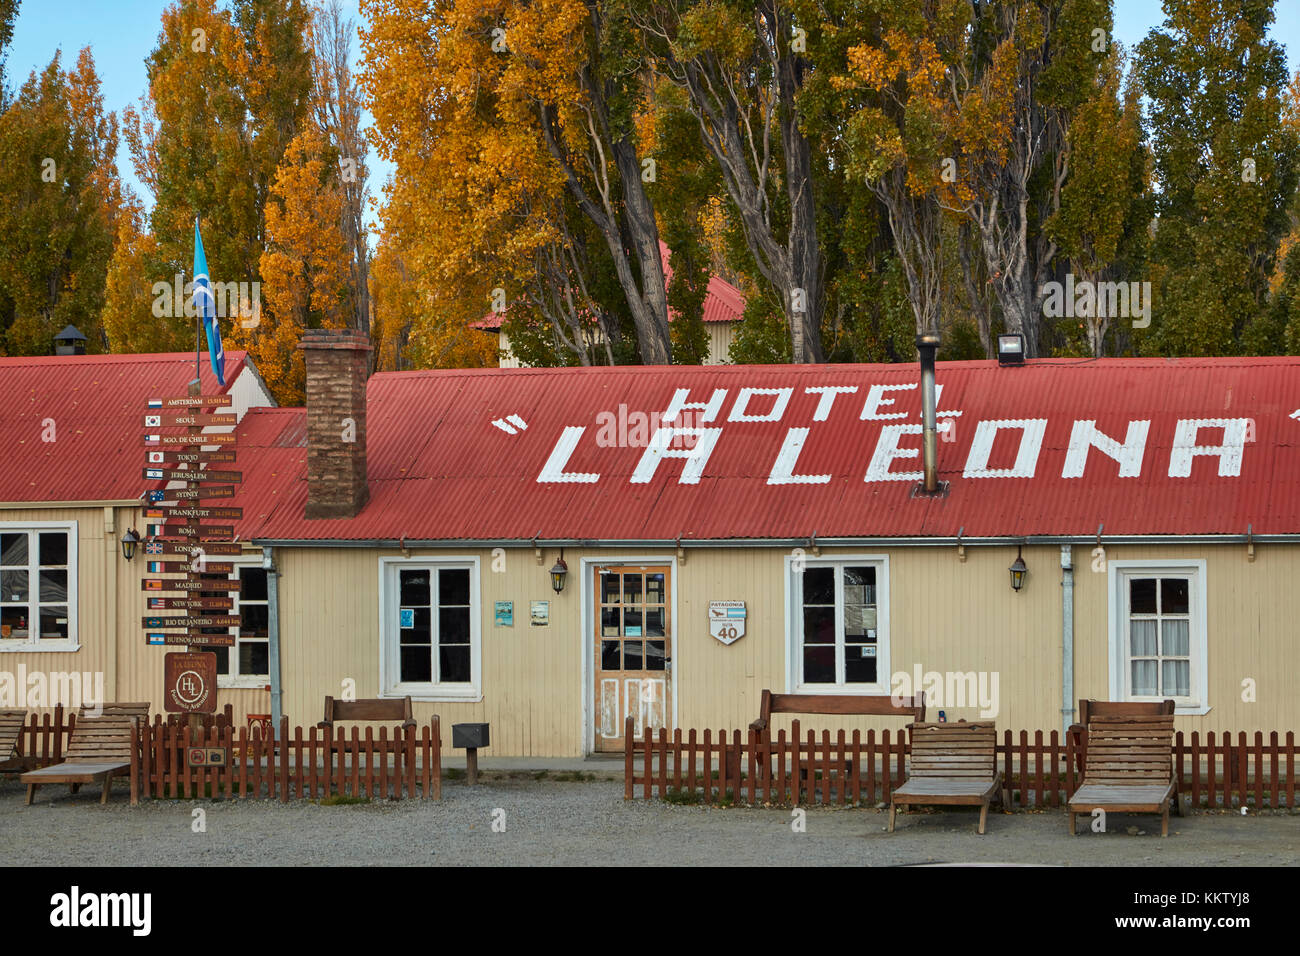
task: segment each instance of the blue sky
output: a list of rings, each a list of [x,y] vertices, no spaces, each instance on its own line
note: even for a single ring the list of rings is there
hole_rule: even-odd
[[[8,59],[8,71],[15,85],[21,84],[32,70],[46,67],[56,49],[63,49],[65,64],[73,59],[82,47],[90,45],[103,85],[105,108],[119,113],[125,106],[136,103],[147,87],[144,60],[156,43],[162,10],[168,5],[167,0],[22,0]],[[1115,37],[1128,47],[1136,45],[1150,29],[1164,20],[1159,0],[1115,0]],[[1300,0],[1276,0],[1273,35],[1286,46],[1291,72],[1300,67]],[[372,154],[370,158],[371,187],[376,196],[392,168]],[[126,147],[121,145],[118,162],[123,176],[139,193],[143,193],[132,171]],[[357,0],[342,0],[345,13],[359,23],[361,19]]]

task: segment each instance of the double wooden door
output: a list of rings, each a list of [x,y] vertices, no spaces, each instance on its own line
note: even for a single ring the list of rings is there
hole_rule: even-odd
[[[594,568],[595,747],[596,751],[623,751],[625,719],[632,715],[638,740],[647,725],[655,732],[671,724],[673,625],[671,613],[671,578],[669,566],[618,565]]]

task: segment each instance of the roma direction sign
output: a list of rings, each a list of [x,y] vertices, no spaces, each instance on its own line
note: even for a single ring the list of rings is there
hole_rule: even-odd
[[[144,427],[148,428],[188,426],[192,427],[225,426],[233,427],[237,425],[237,417],[232,414],[209,414],[205,415],[180,412],[158,412],[147,414],[143,418]]]
[[[228,407],[232,405],[232,397],[228,395],[202,396],[195,395],[187,395],[147,399],[147,408],[202,407],[208,408],[217,407]]]
[[[218,540],[230,540],[233,536],[233,527],[224,525],[203,526],[195,525],[165,524],[148,524],[146,528],[149,536],[164,538],[210,538]]]

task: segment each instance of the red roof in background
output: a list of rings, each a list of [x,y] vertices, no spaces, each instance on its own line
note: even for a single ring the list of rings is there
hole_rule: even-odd
[[[735,286],[718,276],[710,275],[703,306],[702,321],[706,323],[736,322],[741,320],[746,304],[745,296]],[[492,312],[479,321],[471,323],[472,327],[488,331],[498,331],[503,325],[503,314]],[[665,283],[670,282],[672,277],[671,252],[661,240],[659,244],[665,272]],[[676,318],[676,313],[670,309],[670,321]]]
[[[246,521],[240,535],[259,539],[444,540],[657,540],[869,537],[1091,535],[1189,534],[1300,533],[1300,406],[1300,359],[1293,358],[1039,360],[1011,369],[987,361],[938,363],[940,421],[954,421],[953,440],[938,443],[940,478],[951,483],[947,498],[911,498],[914,480],[864,480],[886,428],[919,424],[918,369],[912,365],[642,367],[423,371],[377,374],[369,381],[367,426],[370,501],[357,518],[305,521],[305,448],[275,442],[302,430],[301,410],[252,410],[240,427],[240,461],[264,455],[267,463],[245,464],[246,491],[264,519]],[[648,483],[631,482],[645,447],[600,447],[600,414],[620,417],[634,440],[639,413],[662,413],[683,387],[692,401],[707,401],[716,389],[727,390],[716,419],[695,424],[721,430],[697,483],[681,483],[685,461],[662,460]],[[1216,455],[1193,455],[1188,477],[1170,477],[1171,462],[1187,455],[1174,447],[1179,421],[1245,419],[1239,471]],[[1081,478],[1062,477],[1072,436],[1080,420],[1122,443],[1132,421],[1150,421],[1137,477],[1120,477],[1118,461],[1092,446]],[[993,435],[986,468],[1012,469],[1024,430],[1006,422],[1046,419],[1032,477],[977,477],[964,474],[978,433]],[[792,389],[780,421],[731,421],[742,388]],[[831,476],[822,483],[770,483],[774,465],[791,429],[809,429],[792,474]],[[582,428],[562,472],[600,475],[596,482],[538,480],[567,428]],[[1224,442],[1225,428],[1208,426],[1184,434],[1184,445],[1212,446]],[[823,421],[814,419],[825,385],[857,390],[837,395]],[[920,470],[919,455],[886,461],[890,474]],[[901,418],[863,420],[872,386],[881,386],[876,413]],[[760,417],[778,398],[759,393],[748,407]],[[897,441],[901,449],[919,449],[920,436],[906,432]]]
[[[0,444],[4,449],[0,474],[0,501],[104,501],[138,499],[149,485],[140,475],[145,463],[142,435],[147,398],[185,394],[194,373],[194,355],[187,353],[154,354],[0,357]],[[246,366],[246,352],[226,351],[226,380],[232,384]],[[205,354],[201,363],[201,381],[204,394],[221,393]],[[43,441],[47,420],[53,421],[55,441]]]

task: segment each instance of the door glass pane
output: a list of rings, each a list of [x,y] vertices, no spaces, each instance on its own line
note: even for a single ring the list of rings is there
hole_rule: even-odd
[[[604,604],[612,604],[619,603],[620,591],[620,576],[615,573],[608,573],[602,572],[600,576],[600,601]]]
[[[1167,660],[1162,662],[1162,694],[1167,697],[1185,697],[1190,695],[1190,662],[1185,660]]]
[[[639,637],[643,636],[643,612],[641,608],[625,607],[623,612],[624,616],[624,635],[631,637]]]
[[[646,574],[646,603],[653,604],[665,604],[665,575],[661,573]]]
[[[1131,655],[1136,657],[1145,656],[1154,656],[1158,653],[1156,637],[1156,620],[1134,620],[1130,622],[1131,646]]]
[[[1157,613],[1156,598],[1156,578],[1135,578],[1130,580],[1130,613],[1139,614],[1153,614]]]
[[[643,667],[643,655],[642,642],[638,640],[623,641],[624,649],[624,670],[641,670]]]
[[[28,536],[26,532],[0,534],[0,566],[26,566],[28,562]]]
[[[611,637],[620,635],[620,611],[618,607],[606,607],[601,609],[601,618],[602,636]]]
[[[601,640],[601,666],[603,670],[619,670],[621,659],[620,648],[621,642],[617,640]]]
[[[648,641],[646,644],[646,670],[655,671],[661,671],[665,670],[665,655],[666,643],[663,641]]]
[[[1156,696],[1157,660],[1136,660],[1131,662],[1131,691],[1133,695],[1142,696]]]
[[[1161,593],[1161,614],[1186,614],[1189,610],[1189,582],[1187,578],[1163,578],[1160,583]]]
[[[1161,621],[1162,636],[1160,652],[1162,656],[1184,657],[1189,655],[1189,621],[1173,619]]]
[[[645,632],[647,636],[654,637],[661,637],[665,635],[665,609],[661,607],[657,608],[647,608],[645,612]]]
[[[803,650],[803,682],[808,683],[835,683],[835,649],[833,645],[806,645]]]
[[[68,534],[64,532],[42,532],[39,536],[39,563],[43,566],[66,566],[68,562]]]
[[[623,599],[624,603],[641,603],[643,599],[642,596],[642,575],[638,573],[628,573],[623,575]]]

